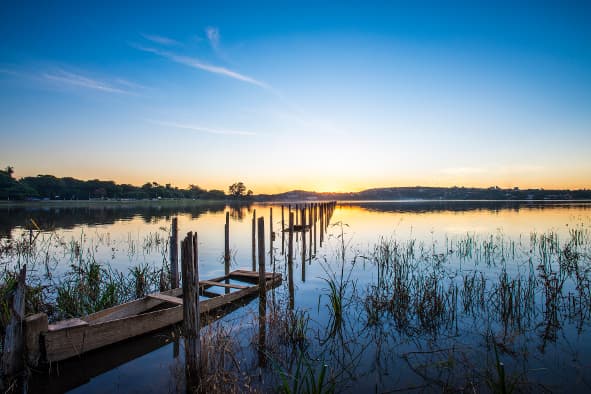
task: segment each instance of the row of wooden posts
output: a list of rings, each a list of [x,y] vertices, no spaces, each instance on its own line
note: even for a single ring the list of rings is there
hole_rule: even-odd
[[[288,233],[287,243],[288,263],[293,263],[294,241],[293,237],[295,233],[296,241],[302,239],[301,258],[302,262],[313,259],[317,252],[317,245],[322,246],[329,223],[336,206],[336,201],[327,202],[281,205],[281,256],[285,255],[286,249],[286,233]],[[170,288],[179,288],[178,256],[178,222],[176,217],[172,219],[170,242]],[[224,233],[224,272],[227,276],[230,272],[231,255],[230,250],[229,212],[226,211]],[[254,208],[252,218],[252,270],[257,272],[257,225],[256,210]],[[274,255],[274,245],[275,235],[273,225],[273,208],[269,207],[269,237],[270,241],[269,250],[270,262],[274,269],[275,260]],[[168,287],[163,277],[161,283],[161,290],[166,290]],[[305,266],[303,270],[302,280],[305,281]],[[258,250],[258,255],[266,252]],[[259,238],[261,237],[259,230]]]
[[[289,305],[293,310],[294,304],[293,259],[294,245],[294,234],[299,237],[301,231],[302,249],[302,280],[305,281],[305,267],[307,259],[311,260],[316,253],[318,240],[321,248],[331,216],[336,206],[335,202],[313,203],[289,205],[281,205],[281,255],[285,254],[285,233],[288,233],[287,251],[288,273],[288,283],[290,299]],[[180,244],[181,254],[181,267],[183,294],[183,313],[188,384],[197,387],[200,367],[200,346],[198,245],[197,233],[189,232]],[[24,340],[40,340],[36,338],[23,338],[24,303],[26,266],[20,270],[17,288],[13,297],[11,319],[7,327],[3,352],[0,362],[0,389],[5,385],[4,377],[15,375],[23,366]],[[265,228],[264,217],[257,217],[254,209],[252,221],[252,270],[257,271],[257,253],[258,255],[259,290],[259,354],[260,364],[264,363],[264,352],[266,317]],[[162,274],[160,284],[161,290],[179,287],[178,252],[178,221],[176,217],[172,219],[170,242],[170,281]],[[230,274],[229,212],[226,212],[224,256],[225,276]],[[273,273],[275,273],[275,264],[273,242],[275,238],[273,227],[273,211],[270,207],[269,234],[269,252]],[[286,211],[288,219],[286,228],[285,215]],[[227,286],[224,291],[230,292]]]
[[[197,234],[190,231],[181,243],[181,266],[183,293],[185,350],[187,381],[188,387],[198,387],[201,367],[200,362],[201,358],[199,294],[198,243]],[[282,256],[285,252],[285,233],[288,232],[288,283],[290,298],[290,309],[294,308],[293,257],[293,236],[297,229],[301,231],[302,245],[302,279],[305,280],[306,244],[306,231],[309,232],[309,255],[312,259],[312,244],[316,254],[316,237],[320,233],[320,247],[324,239],[324,235],[336,204],[335,202],[296,205],[293,210],[291,205],[287,205],[288,221],[288,228],[285,227],[285,206],[281,205],[282,221]],[[252,223],[252,243],[253,271],[257,271],[256,260],[258,254],[259,293],[259,362],[262,366],[265,362],[266,320],[266,270],[265,258],[266,254],[265,239],[265,217],[256,218],[256,211],[254,209]],[[177,219],[173,218],[172,222],[171,245],[171,286],[178,287],[178,269],[177,265],[178,253],[175,251],[178,237],[178,226]],[[229,227],[229,213],[226,211],[224,254],[225,275],[229,276],[230,270]],[[275,236],[273,229],[272,208],[270,208],[269,232],[270,246],[269,251],[271,263],[275,274],[275,267],[273,255],[273,241]],[[301,220],[294,223],[294,217],[299,211]],[[317,223],[321,230],[317,233]],[[224,288],[227,293],[230,288]]]

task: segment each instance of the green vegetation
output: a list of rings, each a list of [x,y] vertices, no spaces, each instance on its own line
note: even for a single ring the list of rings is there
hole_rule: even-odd
[[[148,182],[139,187],[128,184],[117,184],[113,181],[102,181],[97,179],[85,181],[69,177],[60,178],[50,175],[38,175],[34,177],[25,177],[17,180],[13,176],[14,171],[13,167],[9,166],[4,170],[0,170],[0,200],[79,200],[102,199],[186,199],[223,200],[229,198],[240,198],[251,197],[253,194],[252,190],[247,190],[242,182],[237,182],[229,187],[230,195],[226,195],[222,190],[205,190],[196,185],[191,184],[185,189],[174,187],[169,184],[161,185],[155,182]]]

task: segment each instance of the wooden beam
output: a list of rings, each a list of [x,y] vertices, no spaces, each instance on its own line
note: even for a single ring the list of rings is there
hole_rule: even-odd
[[[249,287],[247,286],[240,285],[234,284],[229,284],[211,281],[207,280],[204,280],[199,282],[200,286],[202,285],[209,286],[216,286],[228,288],[243,289],[245,289]]]
[[[163,294],[159,293],[155,293],[147,295],[147,297],[160,300],[178,305],[182,305],[184,301],[180,298]]]

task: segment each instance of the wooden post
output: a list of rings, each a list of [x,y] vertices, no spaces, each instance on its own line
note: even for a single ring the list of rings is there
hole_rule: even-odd
[[[321,229],[320,236],[320,245],[321,247],[324,240],[324,235],[325,229],[324,224],[325,214],[325,210],[324,203],[323,203],[320,208],[320,231]]]
[[[226,212],[224,232],[224,276],[228,276],[230,272],[230,259],[229,236],[229,212]],[[231,289],[227,287],[225,289],[225,294],[229,294]],[[225,283],[229,285],[229,278],[226,278]]]
[[[13,376],[22,370],[23,366],[24,337],[23,332],[23,325],[25,314],[25,292],[26,270],[26,264],[20,271],[18,277],[15,291],[11,301],[11,311],[9,323],[6,328],[3,351],[0,368],[2,378]]]
[[[173,217],[171,225],[170,248],[170,259],[171,281],[171,288],[174,289],[179,287],[178,262],[178,221],[177,217]]]
[[[309,250],[308,257],[311,263],[312,257],[312,250],[313,244],[312,235],[313,237],[312,226],[313,218],[312,211],[312,207],[310,204],[308,209],[309,235]]]
[[[316,203],[314,205],[314,219],[313,230],[314,254],[316,257],[317,251],[317,209],[318,207]]]
[[[265,263],[265,241],[264,222],[264,218],[260,217],[258,220],[258,246],[259,284],[258,282],[259,290],[259,347],[258,351],[259,355],[259,365],[263,366],[266,360],[265,353],[266,327],[266,286]]]
[[[285,229],[284,210],[284,205],[281,205],[281,228],[282,242],[281,255],[283,256],[285,252]]]
[[[25,351],[28,365],[34,367],[38,366],[40,360],[42,355],[41,334],[48,331],[48,316],[44,313],[38,313],[33,315],[32,315],[25,318]]]
[[[224,235],[225,240],[224,245],[224,273],[225,275],[229,275],[230,269],[230,258],[229,235],[229,212],[226,212],[225,222]]]
[[[253,210],[252,225],[252,271],[256,271],[256,210],[257,209]]]
[[[200,334],[200,308],[198,282],[199,284],[197,235],[189,232],[182,243],[182,267],[183,307],[186,371],[188,391],[199,386],[200,366],[200,353],[201,349]]]
[[[306,254],[306,238],[305,233],[306,223],[305,208],[301,208],[301,222],[302,244],[302,259],[301,257],[302,265],[302,281],[305,282],[305,276]]]
[[[294,308],[294,291],[293,268],[293,236],[294,214],[290,210],[289,214],[288,251],[288,276],[289,298],[289,308],[293,310]]]

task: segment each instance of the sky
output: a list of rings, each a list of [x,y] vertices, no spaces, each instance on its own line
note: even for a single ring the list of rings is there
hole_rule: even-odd
[[[0,9],[0,167],[13,166],[17,177],[47,174],[139,184],[151,181],[185,188],[192,183],[208,189],[224,189],[239,180],[256,193],[274,193],[297,189],[321,191],[357,191],[378,186],[451,186],[591,189],[591,23],[591,2],[410,2],[284,2],[124,2],[6,1]]]

